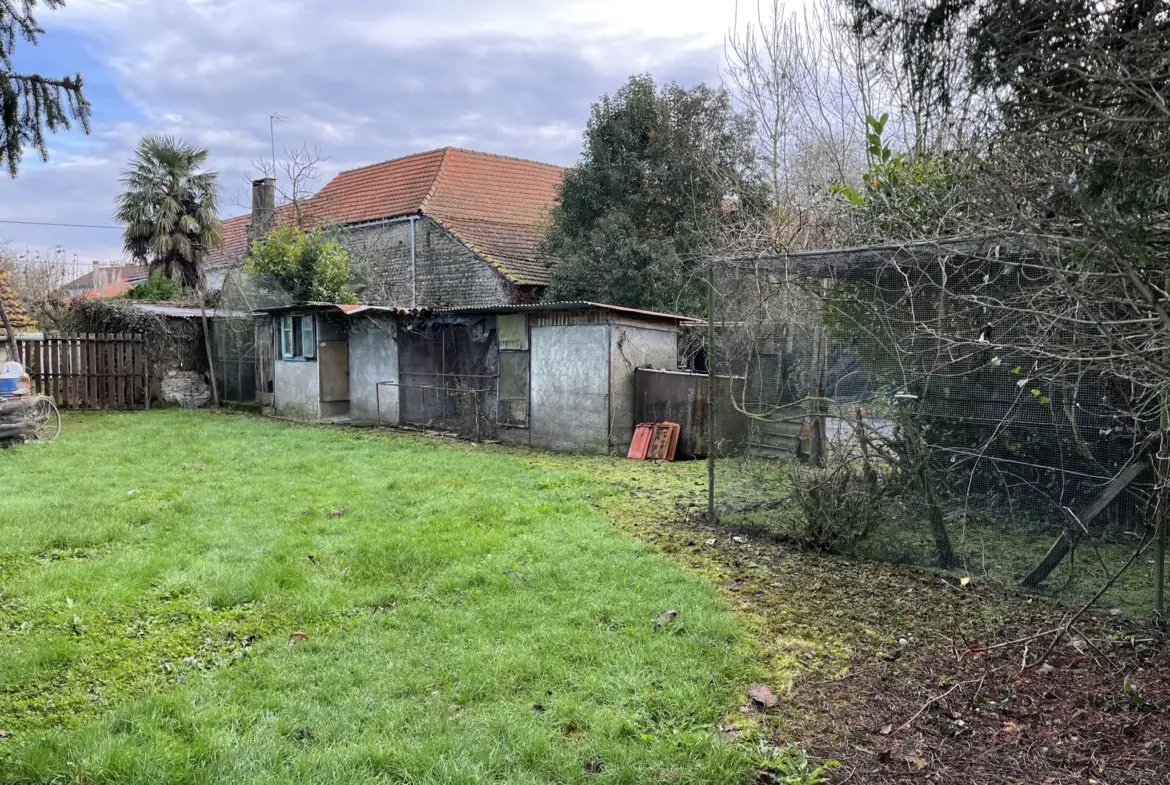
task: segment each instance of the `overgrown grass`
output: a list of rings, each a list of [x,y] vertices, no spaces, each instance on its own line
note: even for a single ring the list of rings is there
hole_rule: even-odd
[[[1002,516],[987,512],[965,516],[962,504],[944,505],[945,525],[958,566],[948,572],[1008,589],[1018,589],[1023,578],[1040,563],[1061,532],[1054,523],[1042,525],[1005,512]],[[1127,569],[1123,569],[1140,543],[1135,536],[1123,542],[1087,540],[1048,577],[1035,593],[1051,601],[1077,608],[1087,602],[1120,571],[1121,575],[1098,601],[1098,608],[1120,609],[1132,618],[1147,618],[1155,612],[1154,550],[1152,546]],[[796,541],[803,540],[808,527],[797,525],[799,510],[790,504],[781,509],[759,508],[759,503],[791,499],[791,465],[770,460],[736,458],[721,461],[717,472],[717,497],[723,525],[756,527]],[[937,569],[938,552],[926,511],[914,499],[909,506],[895,500],[885,503],[875,524],[859,542],[845,537],[832,549],[839,554],[927,569]],[[851,517],[839,518],[843,533],[850,531]]]
[[[611,482],[493,450],[453,448],[419,439],[280,425],[255,419],[171,411],[72,418],[61,441],[0,452],[0,730],[0,782],[189,783],[737,782],[750,778],[750,762],[714,731],[753,674],[743,662],[741,632],[712,587],[639,543],[616,535],[596,510],[620,489]],[[658,632],[651,620],[671,607],[682,613]],[[309,639],[289,645],[294,631]]]

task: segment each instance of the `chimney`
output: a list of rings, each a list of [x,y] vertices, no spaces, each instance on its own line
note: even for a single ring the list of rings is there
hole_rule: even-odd
[[[249,240],[262,239],[275,224],[275,187],[276,183],[274,178],[263,178],[252,181],[252,196],[251,223]]]

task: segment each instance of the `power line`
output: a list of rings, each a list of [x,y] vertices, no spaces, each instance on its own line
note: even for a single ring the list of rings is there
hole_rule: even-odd
[[[9,224],[39,226],[99,229],[116,229],[120,230],[124,227],[118,226],[92,225],[65,223],[10,220],[0,219],[0,224]]]

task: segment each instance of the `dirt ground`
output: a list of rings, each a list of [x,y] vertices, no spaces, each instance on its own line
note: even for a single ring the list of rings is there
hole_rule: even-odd
[[[943,782],[948,783],[1085,783],[1141,785],[1170,782],[1170,651],[1163,630],[1106,614],[1087,614],[1050,650],[1054,635],[1034,635],[1061,627],[1066,611],[1041,601],[897,567],[800,552],[760,530],[711,527],[694,510],[683,508],[674,517],[651,524],[630,524],[645,539],[716,579],[753,627],[777,673],[797,673],[787,684],[771,685],[782,700],[763,718],[776,743],[798,741],[817,756],[842,762],[833,779],[841,783]]]

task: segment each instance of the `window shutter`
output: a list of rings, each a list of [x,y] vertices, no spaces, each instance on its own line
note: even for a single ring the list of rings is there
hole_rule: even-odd
[[[282,359],[290,359],[294,356],[295,348],[295,338],[293,328],[293,316],[286,315],[281,317],[280,323],[281,327],[281,355]]]
[[[315,358],[317,346],[315,330],[315,318],[312,314],[301,317],[301,332],[302,356],[306,358]]]

